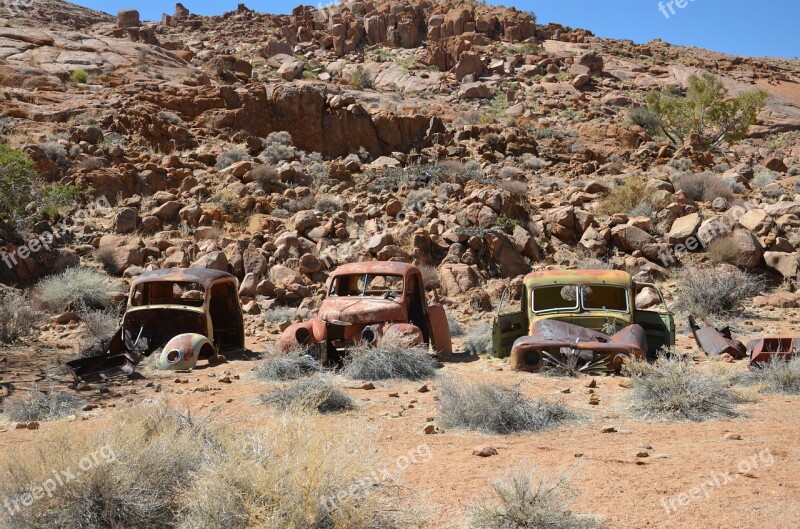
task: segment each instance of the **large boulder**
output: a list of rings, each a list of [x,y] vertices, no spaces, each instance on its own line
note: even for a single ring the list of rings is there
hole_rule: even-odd
[[[491,255],[492,261],[501,277],[514,277],[525,274],[531,269],[513,239],[503,232],[491,232],[486,235],[486,241]]]
[[[482,75],[486,70],[486,66],[483,62],[479,54],[474,52],[464,52],[459,59],[454,68],[454,73],[457,81],[461,82],[466,76],[471,75],[476,79]]]
[[[763,257],[765,262],[768,267],[780,273],[785,279],[793,279],[798,277],[798,271],[800,268],[800,254],[796,253],[774,252],[769,251],[764,253]]]
[[[448,296],[456,296],[466,294],[479,285],[479,278],[477,273],[472,266],[464,264],[454,264],[448,263],[442,265],[439,272],[443,293]]]
[[[763,246],[754,234],[745,229],[737,229],[732,234],[731,239],[734,243],[738,251],[737,263],[748,269],[756,268],[761,261],[763,253]]]
[[[139,26],[140,22],[140,16],[138,10],[128,9],[124,10],[119,10],[117,17],[117,28],[126,28],[135,27]]]
[[[674,244],[685,242],[687,239],[695,234],[700,226],[702,221],[698,213],[691,213],[691,214],[681,217],[675,220],[667,236],[668,242]]]

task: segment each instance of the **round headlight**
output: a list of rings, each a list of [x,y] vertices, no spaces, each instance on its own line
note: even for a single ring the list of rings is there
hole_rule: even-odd
[[[309,341],[310,336],[310,332],[306,327],[301,327],[296,330],[295,337],[299,344],[304,345]]]

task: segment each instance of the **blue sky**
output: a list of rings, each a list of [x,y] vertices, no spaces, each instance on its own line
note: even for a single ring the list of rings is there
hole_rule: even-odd
[[[657,38],[676,44],[696,46],[738,55],[757,56],[800,57],[800,40],[797,36],[800,28],[800,0],[662,0],[663,12],[658,0],[509,0],[504,2],[490,1],[498,4],[513,5],[519,9],[535,11],[541,23],[556,22],[569,26],[589,29],[599,36],[633,40],[642,43]],[[174,13],[174,0],[77,0],[77,3],[114,14],[122,8],[137,8],[145,20],[160,20],[161,12]],[[218,0],[214,2],[199,0],[183,0],[183,4],[196,14],[216,14],[235,9],[239,0]],[[286,13],[299,4],[301,0],[245,0],[246,5],[252,9],[274,13]],[[306,0],[306,4],[317,5],[317,0]]]

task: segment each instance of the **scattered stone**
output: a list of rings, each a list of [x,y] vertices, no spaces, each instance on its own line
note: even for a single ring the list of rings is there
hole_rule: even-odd
[[[479,457],[484,457],[484,458],[493,456],[499,454],[496,448],[488,446],[478,449],[473,450],[472,454]]]

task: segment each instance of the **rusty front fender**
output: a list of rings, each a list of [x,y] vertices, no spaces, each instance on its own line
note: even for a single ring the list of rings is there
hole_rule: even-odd
[[[217,353],[212,343],[204,336],[197,334],[188,333],[176,336],[167,343],[161,352],[158,361],[158,368],[162,370],[184,370],[194,368],[200,358],[211,358]]]
[[[280,351],[285,353],[296,349],[309,346],[319,342],[324,342],[327,338],[327,329],[324,321],[316,317],[309,320],[291,325],[284,330],[281,335],[278,342],[278,347]]]
[[[545,356],[542,350],[554,356],[563,355],[565,351],[582,353],[590,358],[600,356],[608,359],[610,368],[619,369],[625,356],[641,358],[647,350],[646,331],[639,325],[629,325],[612,336],[600,332],[555,320],[542,320],[534,324],[531,336],[523,337],[515,341],[511,353],[511,366],[513,370],[537,371],[541,368]]]
[[[383,340],[390,340],[398,338],[411,345],[419,345],[423,343],[424,339],[422,331],[417,326],[412,324],[399,323],[386,326],[383,330]]]

